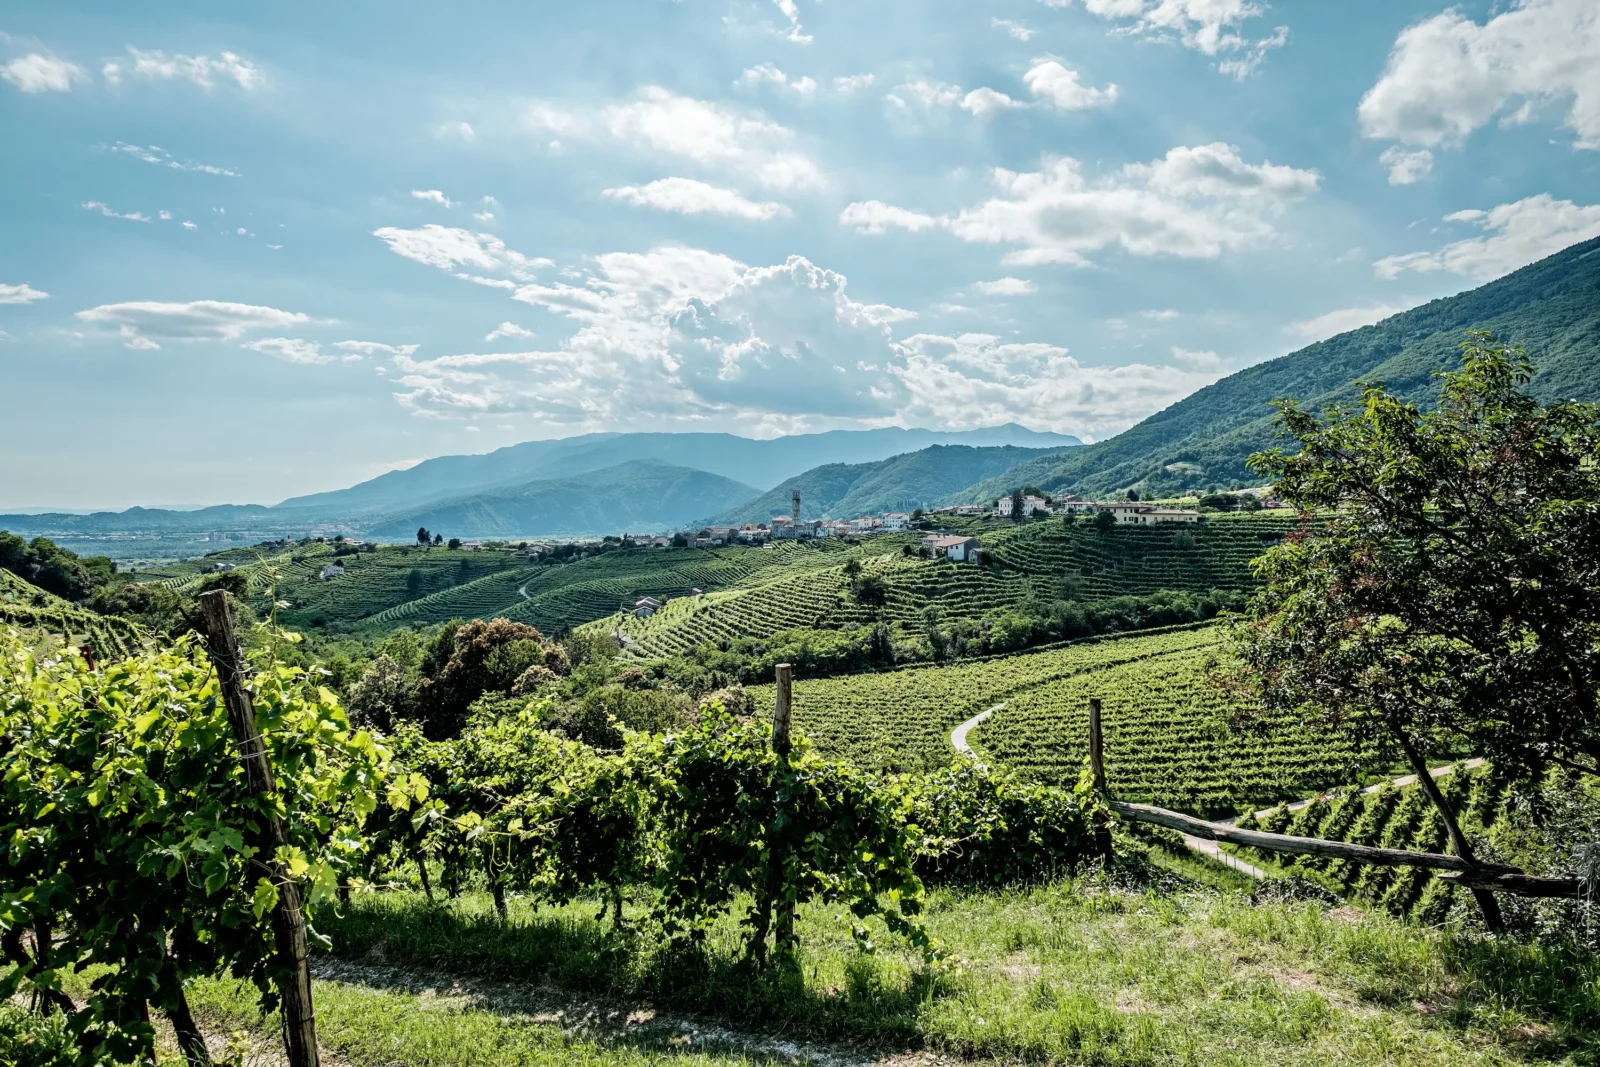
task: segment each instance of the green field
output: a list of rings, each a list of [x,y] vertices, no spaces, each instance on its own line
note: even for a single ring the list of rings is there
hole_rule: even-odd
[[[90,646],[99,658],[128,655],[143,643],[143,635],[138,626],[120,617],[99,615],[46,592],[24,581],[8,571],[0,569],[0,625],[24,632],[40,649],[57,647],[62,642]]]

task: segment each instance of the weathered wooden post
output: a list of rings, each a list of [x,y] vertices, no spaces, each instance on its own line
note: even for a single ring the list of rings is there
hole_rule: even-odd
[[[298,885],[285,867],[277,862],[277,851],[288,842],[282,824],[275,814],[262,817],[262,830],[254,845],[259,849],[258,858],[273,868],[279,895],[273,914],[273,924],[280,963],[291,973],[281,989],[285,1045],[289,1067],[319,1067],[319,1057],[315,1032],[306,927]],[[199,598],[211,660],[217,672],[230,723],[236,739],[250,791],[263,800],[268,811],[276,788],[273,772],[244,680],[242,657],[235,633],[225,591],[216,590],[202,594]]]
[[[780,954],[784,953],[793,945],[796,905],[785,875],[789,853],[782,846],[771,849],[772,890],[775,895],[775,944]],[[792,665],[783,662],[775,667],[775,694],[772,736],[772,748],[778,759],[778,771],[780,775],[787,771],[791,744],[790,730],[792,703]],[[785,802],[778,800],[774,814],[774,832],[779,830],[778,824],[788,822]]]
[[[1102,725],[1102,702],[1100,697],[1091,697],[1089,703],[1088,723],[1090,768],[1093,787],[1096,798],[1103,802],[1109,800],[1104,763]],[[1108,864],[1112,858],[1112,840],[1108,818],[1103,807],[1095,811],[1094,820],[1095,850]]]

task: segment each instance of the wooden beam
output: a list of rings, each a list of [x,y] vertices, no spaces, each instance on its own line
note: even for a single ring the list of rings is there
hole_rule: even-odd
[[[1107,786],[1103,754],[1102,718],[1102,700],[1098,697],[1092,697],[1089,702],[1088,724],[1089,736],[1089,757],[1094,790],[1101,795],[1106,795]]]

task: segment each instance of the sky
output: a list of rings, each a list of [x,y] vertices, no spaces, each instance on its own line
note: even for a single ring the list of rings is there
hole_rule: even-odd
[[[1503,274],[1600,232],[1600,7],[1591,0],[1275,0],[607,0],[438,6],[397,0],[229,5],[187,0],[151,5],[62,1],[0,11],[0,510],[260,501],[342,487],[428,457],[592,431],[717,430],[753,436],[890,425],[961,429],[1009,422],[1101,440],[1232,371]]]

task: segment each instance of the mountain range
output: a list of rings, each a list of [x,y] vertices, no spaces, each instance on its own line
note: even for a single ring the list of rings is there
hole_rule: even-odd
[[[87,542],[224,535],[223,540],[337,531],[406,539],[420,526],[463,537],[583,535],[668,529],[692,522],[762,521],[790,510],[790,491],[800,489],[805,517],[850,516],[942,503],[987,502],[1021,485],[1098,497],[1136,488],[1149,495],[1253,481],[1246,458],[1275,442],[1273,400],[1292,396],[1312,410],[1356,399],[1360,381],[1382,381],[1405,398],[1426,406],[1437,394],[1436,372],[1455,365],[1468,330],[1481,329],[1524,348],[1537,370],[1530,389],[1541,398],[1600,400],[1600,244],[1597,237],[1467,292],[1440,299],[1237,372],[1160,411],[1113,438],[1086,446],[1070,436],[1031,431],[1013,424],[959,433],[897,428],[829,432],[756,440],[720,433],[605,433],[513,445],[487,454],[441,457],[337,491],[292,498],[275,506],[225,505],[184,511],[136,508],[117,513],[0,515],[0,529],[54,537],[74,547],[106,550]]]

